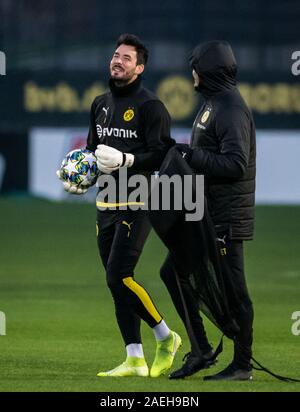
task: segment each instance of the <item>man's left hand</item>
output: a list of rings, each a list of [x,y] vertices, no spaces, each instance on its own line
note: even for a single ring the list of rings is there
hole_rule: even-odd
[[[79,185],[74,185],[69,182],[64,180],[61,175],[61,171],[57,169],[56,173],[57,177],[61,180],[65,191],[71,194],[76,194],[78,195],[85,194],[91,185],[90,182],[86,181]]]
[[[111,173],[117,170],[121,167],[131,167],[134,161],[134,155],[128,153],[124,153],[112,147],[105,145],[98,145],[95,154],[97,158],[97,163],[99,170],[105,173]]]

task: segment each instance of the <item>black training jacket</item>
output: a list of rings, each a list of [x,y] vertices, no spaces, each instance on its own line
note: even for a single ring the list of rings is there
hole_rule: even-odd
[[[123,152],[135,155],[134,165],[128,170],[129,174],[146,171],[153,171],[158,170],[165,155],[173,142],[170,136],[170,117],[168,112],[162,102],[151,92],[142,86],[141,79],[139,76],[134,82],[124,87],[117,87],[111,79],[109,83],[110,90],[105,94],[96,97],[91,107],[90,118],[90,127],[87,142],[87,148],[95,152],[98,144],[104,144],[115,148]]]
[[[255,127],[251,113],[236,87],[236,62],[231,48],[228,43],[221,41],[212,41],[196,47],[193,52],[190,60],[191,66],[200,77],[200,85],[196,88],[204,98],[204,103],[198,113],[193,126],[191,145],[193,151],[190,164],[196,171],[205,175],[205,187],[209,211],[218,233],[229,231],[230,239],[243,240],[253,239],[254,221],[256,159]]]
[[[152,226],[169,251],[175,269],[178,275],[178,279],[183,289],[187,288],[187,294],[193,297],[198,302],[200,310],[213,322],[220,328],[227,337],[232,338],[238,333],[237,323],[229,309],[229,296],[232,304],[242,310],[244,306],[235,292],[234,280],[230,274],[228,275],[226,267],[222,267],[220,259],[221,255],[213,222],[207,210],[207,203],[204,197],[203,208],[203,220],[187,221],[185,215],[196,211],[186,211],[184,201],[182,210],[175,209],[174,205],[168,210],[150,210],[149,216]],[[183,193],[186,190],[184,176],[192,176],[191,185],[192,197],[196,198],[195,193],[197,189],[195,175],[176,147],[169,150],[160,168],[160,175],[172,176],[176,174],[182,177]],[[180,195],[175,187],[170,187],[171,198],[175,198]],[[191,342],[195,342],[195,336],[189,335]],[[176,284],[176,275],[173,280]],[[186,282],[185,276],[189,276]]]

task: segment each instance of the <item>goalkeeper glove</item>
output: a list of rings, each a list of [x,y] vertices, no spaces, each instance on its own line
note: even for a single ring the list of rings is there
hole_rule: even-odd
[[[109,174],[117,170],[121,167],[131,167],[134,162],[134,155],[128,153],[124,153],[112,147],[105,145],[98,145],[95,153],[97,160],[97,166],[101,172]]]
[[[88,182],[84,182],[81,184],[77,186],[70,183],[62,179],[61,175],[60,170],[57,170],[56,173],[57,177],[62,181],[63,185],[65,191],[71,194],[76,194],[78,195],[86,193],[90,185]]]

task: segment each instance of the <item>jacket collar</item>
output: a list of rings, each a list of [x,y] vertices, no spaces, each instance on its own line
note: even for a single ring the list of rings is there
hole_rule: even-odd
[[[137,92],[141,86],[142,79],[139,75],[136,80],[133,82],[125,86],[117,86],[112,78],[109,81],[109,86],[112,93],[115,96],[123,97],[131,95]]]

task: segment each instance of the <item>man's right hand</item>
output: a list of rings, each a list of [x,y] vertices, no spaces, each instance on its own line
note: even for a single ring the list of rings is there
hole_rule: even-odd
[[[64,181],[61,177],[60,172],[58,169],[56,172],[57,177],[62,181],[63,185],[65,191],[71,194],[76,194],[78,195],[85,194],[90,186],[89,184],[85,185],[82,184],[77,186],[76,185],[72,185],[68,182]]]

